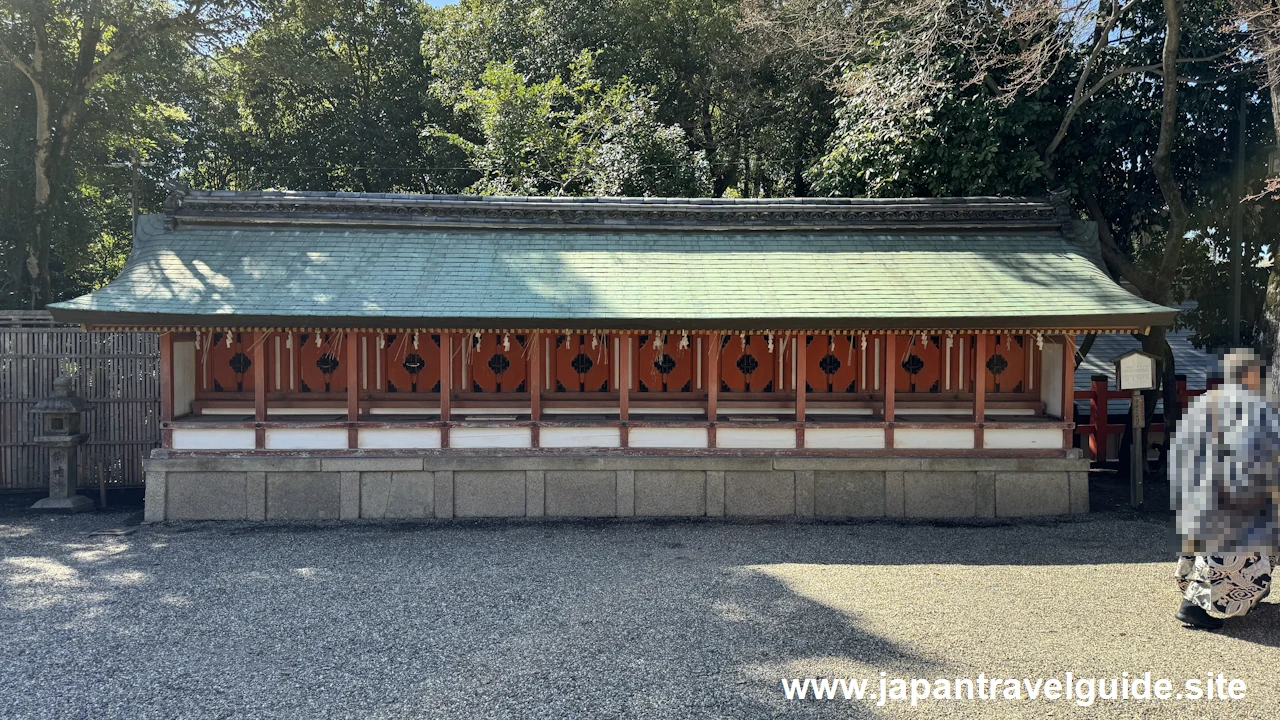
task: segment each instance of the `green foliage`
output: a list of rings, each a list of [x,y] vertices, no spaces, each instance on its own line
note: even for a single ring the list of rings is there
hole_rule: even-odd
[[[677,126],[663,126],[656,120],[655,103],[625,78],[608,86],[592,75],[593,54],[585,50],[571,66],[568,81],[557,75],[543,82],[530,83],[516,71],[514,63],[491,64],[480,77],[478,86],[461,89],[455,110],[472,118],[479,131],[479,139],[474,141],[438,128],[432,131],[463,149],[482,177],[469,189],[480,194],[537,195],[635,195],[702,196],[710,190],[703,154],[689,150],[683,130]]]

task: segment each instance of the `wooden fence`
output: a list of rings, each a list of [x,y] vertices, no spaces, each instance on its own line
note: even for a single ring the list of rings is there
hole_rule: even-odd
[[[0,491],[38,490],[47,486],[48,450],[32,443],[38,418],[30,412],[37,402],[51,393],[53,380],[63,371],[73,378],[75,391],[94,408],[84,416],[84,427],[90,438],[80,449],[79,475],[81,486],[97,487],[100,475],[112,487],[142,486],[144,479],[141,460],[160,444],[159,413],[159,337],[153,333],[127,332],[85,332],[74,326],[55,325],[46,311],[0,311]]]

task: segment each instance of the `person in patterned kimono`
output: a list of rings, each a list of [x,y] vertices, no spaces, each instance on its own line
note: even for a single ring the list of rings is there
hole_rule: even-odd
[[[1271,577],[1280,550],[1280,488],[1277,476],[1280,459],[1280,413],[1262,394],[1262,361],[1253,351],[1239,350],[1224,357],[1224,385],[1197,397],[1181,420],[1169,454],[1172,504],[1183,549],[1174,575],[1183,598],[1175,618],[1190,626],[1203,629],[1221,629],[1225,618],[1244,616],[1270,593]]]

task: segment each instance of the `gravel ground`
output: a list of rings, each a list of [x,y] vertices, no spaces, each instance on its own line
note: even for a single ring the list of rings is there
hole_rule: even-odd
[[[1196,717],[1262,718],[1280,715],[1280,609],[1272,602],[1218,634],[1184,629],[1171,616],[1176,603],[1166,521],[1105,512],[1077,520],[979,526],[912,524],[740,524],[712,522],[264,524],[209,523],[135,527],[126,512],[48,518],[10,509],[0,519],[0,718],[457,718]],[[1105,702],[1086,710],[1062,701],[927,702],[922,704],[786,700],[781,677],[871,677],[874,693],[882,670],[892,677],[1007,677],[1116,676],[1147,671],[1179,681],[1217,671],[1248,682],[1246,699],[1220,702]]]

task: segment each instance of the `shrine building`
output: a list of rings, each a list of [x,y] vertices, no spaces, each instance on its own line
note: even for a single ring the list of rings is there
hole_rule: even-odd
[[[146,520],[437,517],[814,516],[984,517],[1087,512],[1089,463],[1073,445],[1072,403],[1075,337],[1082,333],[1140,333],[1171,322],[1176,311],[1147,302],[1116,285],[1102,268],[1095,226],[1073,219],[1061,199],[786,199],[548,198],[184,190],[172,193],[162,214],[142,217],[131,256],[117,279],[89,295],[49,306],[57,321],[161,333],[162,445],[146,462]]]

